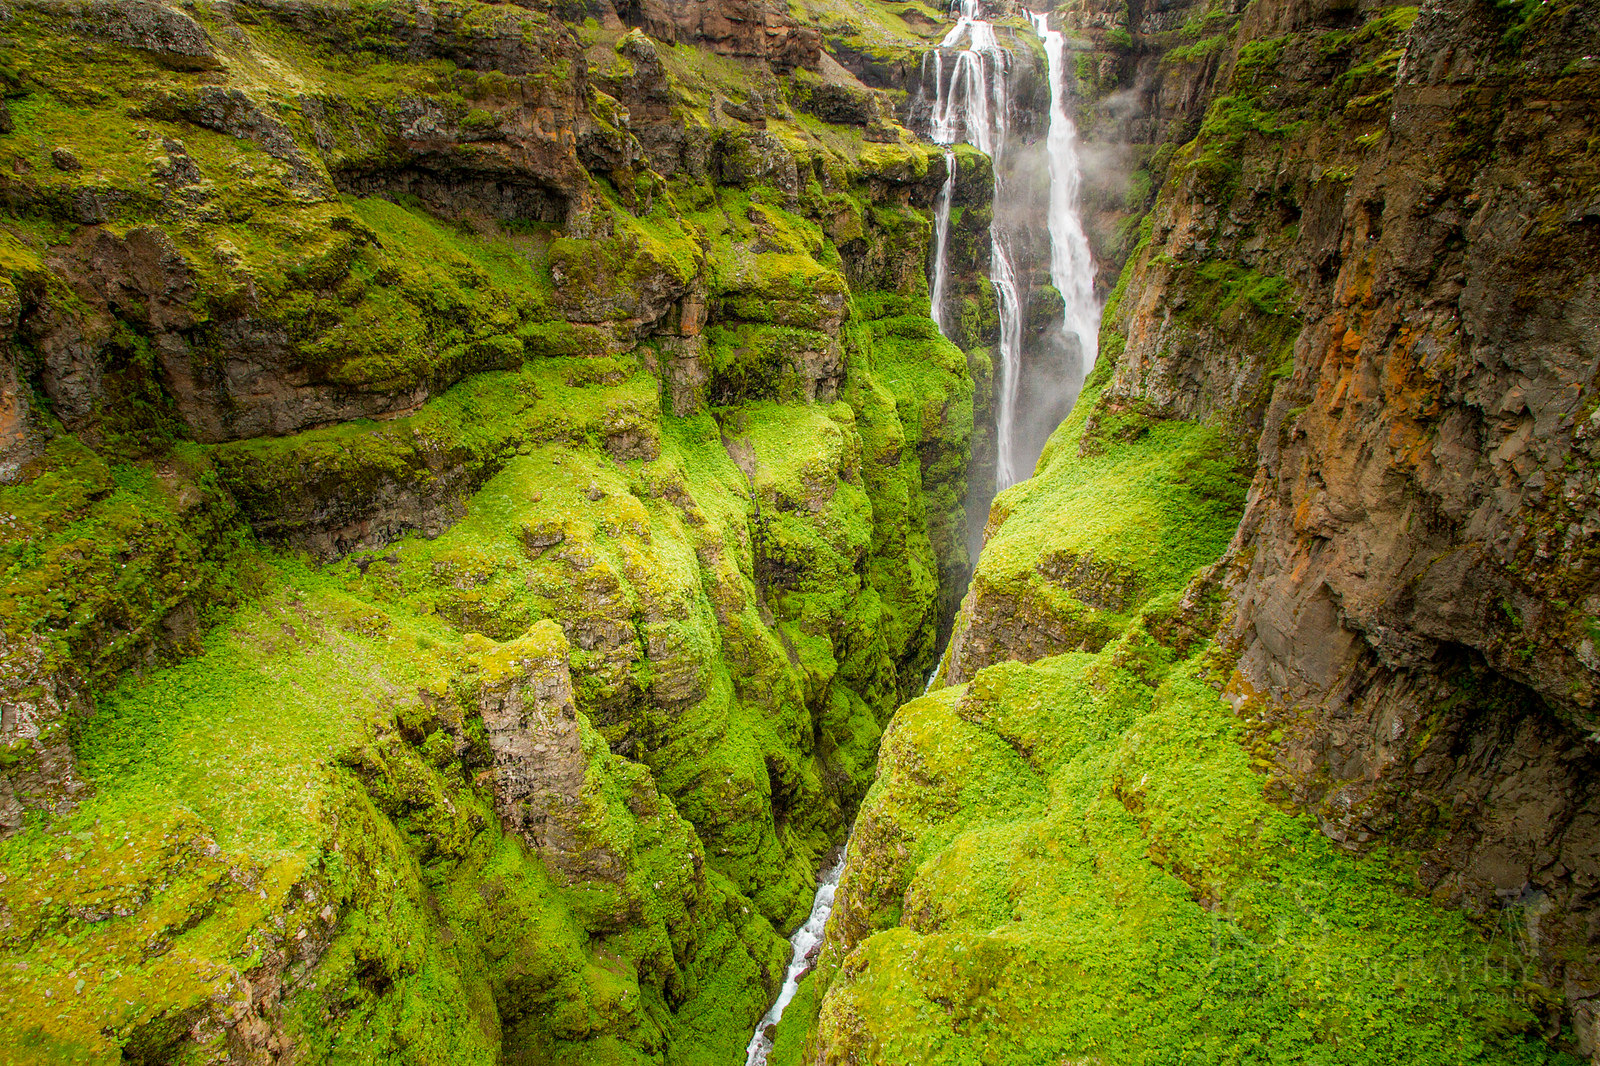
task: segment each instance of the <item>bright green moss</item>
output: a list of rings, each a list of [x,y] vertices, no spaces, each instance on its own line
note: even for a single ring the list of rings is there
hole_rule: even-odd
[[[1473,928],[1462,915],[1418,897],[1380,858],[1361,860],[1342,854],[1312,826],[1267,805],[1228,707],[1204,681],[1204,658],[1169,665],[1171,655],[1138,631],[1100,654],[990,667],[970,684],[903,707],[856,834],[862,845],[841,890],[871,934],[849,957],[825,960],[821,973],[829,985],[815,1040],[833,1053],[891,1062],[910,1052],[930,1062],[1046,1061],[1088,1055],[1124,1062],[1168,1062],[1185,1047],[1213,1062],[1547,1062],[1533,1014],[1519,997],[1524,965],[1514,942]],[[899,853],[869,850],[883,839],[901,841]]]
[[[817,857],[835,843],[867,785],[883,720],[931,662],[940,571],[954,573],[972,389],[960,354],[924,328],[927,217],[874,191],[926,177],[935,149],[774,115],[773,139],[796,152],[808,195],[790,199],[757,176],[738,190],[617,173],[593,186],[613,235],[576,242],[541,224],[446,223],[414,200],[340,197],[319,181],[394,166],[384,111],[419,104],[482,135],[509,101],[575,75],[565,61],[522,78],[400,58],[402,4],[359,3],[318,41],[263,14],[234,33],[196,9],[225,54],[226,76],[283,127],[303,157],[185,119],[211,75],[158,70],[121,46],[81,49],[19,17],[34,93],[9,105],[30,154],[34,216],[6,220],[0,267],[33,284],[46,248],[73,238],[73,197],[106,194],[111,235],[155,226],[194,278],[197,368],[213,370],[227,354],[205,329],[249,313],[285,331],[295,363],[346,389],[427,391],[431,399],[407,416],[198,448],[162,417],[148,338],[134,327],[123,346],[136,371],[99,414],[119,441],[98,454],[60,437],[30,483],[0,490],[17,521],[7,626],[21,636],[53,631],[103,689],[77,752],[93,793],[74,814],[33,824],[3,846],[8,878],[0,897],[16,921],[0,940],[1,1042],[34,1062],[154,1060],[177,1053],[189,1021],[291,972],[281,1033],[308,1061],[425,1063],[513,1061],[735,1062],[787,959],[778,933],[806,913]],[[472,688],[559,626],[570,649],[583,740],[585,833],[623,861],[621,882],[564,884],[497,823]],[[708,294],[710,369],[734,381],[715,413],[665,417],[648,353],[626,354],[650,288]],[[328,566],[263,553],[244,536],[234,506],[270,539],[318,546],[334,530],[429,530]],[[537,41],[548,15],[467,3],[450,32]],[[140,196],[187,154],[201,172],[194,215],[174,222]],[[676,94],[750,85],[744,64],[674,47],[667,64],[702,80]],[[240,602],[174,627],[173,647],[147,655],[168,614],[222,593]],[[846,242],[871,244],[881,279],[846,272]],[[84,168],[58,172],[47,151],[69,146]],[[344,116],[314,130],[307,100]],[[600,99],[596,122],[618,134],[616,109]],[[83,314],[63,287],[56,307]]]

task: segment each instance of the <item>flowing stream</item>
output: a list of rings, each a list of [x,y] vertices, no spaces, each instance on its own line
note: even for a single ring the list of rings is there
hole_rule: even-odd
[[[947,248],[953,194],[957,171],[957,160],[954,152],[947,150],[944,155],[947,169],[946,179],[935,202],[935,241],[934,274],[930,290],[930,315],[941,335],[949,337],[943,317],[944,295],[948,277]]]
[[[1095,362],[1100,310],[1093,291],[1093,260],[1077,207],[1081,177],[1075,125],[1066,112],[1063,76],[1065,42],[1060,32],[1049,30],[1047,14],[1028,13],[1046,48],[1051,104],[1047,143],[1050,183],[1048,226],[1051,248],[1050,277],[1063,299],[1063,329],[1077,340],[1082,356],[1082,382]],[[1009,113],[1008,60],[991,23],[978,18],[978,0],[961,0],[959,20],[933,52],[935,96],[930,139],[946,146],[962,141],[988,154],[995,163],[995,202],[1001,201],[1001,156],[1005,149]],[[1023,309],[1015,269],[997,223],[991,222],[991,281],[996,291],[1000,322],[1000,380],[997,401],[997,491],[1017,482],[1014,431],[1019,393]],[[792,957],[777,1000],[759,1022],[747,1048],[747,1066],[765,1066],[773,1046],[767,1032],[778,1023],[814,960],[810,956],[822,941],[845,860],[844,851],[821,875],[809,917],[791,936]],[[942,335],[949,336],[943,307],[948,281],[948,240],[957,168],[956,153],[946,150],[946,178],[935,202],[933,276],[930,287],[931,316]],[[968,46],[953,53],[950,74],[946,77],[946,50],[955,49],[965,38]],[[936,682],[942,662],[928,679],[928,690]]]
[[[778,998],[760,1021],[747,1047],[747,1066],[765,1066],[773,1045],[768,1035],[768,1027],[776,1025],[796,993],[800,979],[814,965],[809,953],[821,943],[827,919],[831,912],[835,893],[844,866],[845,851],[841,850],[837,860],[822,873],[809,917],[791,937],[792,957]]]

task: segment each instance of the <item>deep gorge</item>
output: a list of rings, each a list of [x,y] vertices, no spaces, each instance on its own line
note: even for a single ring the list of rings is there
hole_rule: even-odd
[[[1580,0],[1194,0],[935,5],[854,0],[545,3],[541,0],[4,0],[0,42],[0,1049],[15,1063],[737,1063],[779,989],[824,860],[851,841],[820,947],[774,1033],[775,1063],[1600,1063],[1600,800],[1596,800],[1600,618],[1600,19]]]

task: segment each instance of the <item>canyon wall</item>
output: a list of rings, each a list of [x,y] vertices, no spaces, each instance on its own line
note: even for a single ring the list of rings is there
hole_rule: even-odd
[[[781,1061],[888,1061],[896,1047],[926,1048],[926,1061],[998,1061],[1061,1053],[1091,1061],[1162,1061],[1159,1048],[1203,1048],[1207,1060],[1249,1061],[1307,1018],[1328,1061],[1532,1061],[1599,1054],[1595,702],[1596,339],[1592,272],[1600,36],[1584,5],[1258,3],[1059,6],[1055,19],[1075,40],[1079,123],[1108,166],[1089,186],[1086,222],[1108,276],[1101,364],[1031,480],[997,497],[940,680],[952,687],[901,709],[858,824],[814,988],[780,1040]],[[1363,962],[1336,961],[1365,938]],[[1338,901],[1360,897],[1360,921]]]
[[[21,1062],[735,1062],[777,987],[821,857],[855,824],[823,951],[778,1031],[774,1063],[1278,1061],[1565,1064],[1599,1060],[1596,550],[1600,31],[1579,0],[1068,1],[1055,5],[1085,166],[1082,212],[1106,301],[1098,364],[1028,479],[993,498],[996,301],[988,275],[995,167],[958,148],[945,340],[929,320],[930,214],[948,172],[927,131],[930,60],[949,13],[919,4],[329,0],[6,0],[0,11],[0,925],[0,1043]],[[1024,396],[1040,440],[1063,411],[1043,211],[1049,83],[1024,7],[988,9],[1009,52],[1017,151],[999,167],[1021,206],[1000,224],[1025,264]]]
[[[0,4],[0,309],[3,760],[0,764],[0,1047],[28,1062],[733,1061],[783,978],[785,930],[805,914],[818,858],[841,837],[868,783],[881,726],[926,677],[968,568],[964,503],[973,427],[984,423],[985,348],[942,340],[927,317],[928,210],[945,177],[942,155],[893,122],[893,101],[822,61],[820,32],[773,4],[366,3],[85,1]]]

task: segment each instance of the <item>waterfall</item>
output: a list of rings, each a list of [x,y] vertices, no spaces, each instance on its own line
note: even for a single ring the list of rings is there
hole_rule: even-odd
[[[941,335],[949,337],[943,315],[943,304],[948,275],[947,248],[953,194],[957,171],[957,160],[953,151],[947,150],[944,155],[947,172],[944,183],[935,202],[934,255],[934,272],[930,290],[930,315]]]
[[[1060,32],[1049,29],[1049,13],[1029,13],[1044,44],[1048,63],[1051,106],[1047,143],[1050,178],[1048,229],[1051,241],[1051,280],[1064,301],[1063,329],[1078,340],[1082,361],[1080,383],[1086,379],[1096,360],[1100,309],[1094,291],[1094,271],[1089,244],[1081,222],[1078,203],[1081,172],[1078,158],[1076,128],[1065,107],[1064,68],[1065,40]]]
[[[961,140],[988,154],[995,165],[995,200],[1001,197],[1001,172],[999,166],[1006,144],[1009,114],[1006,52],[1000,47],[992,24],[977,17],[977,0],[961,0],[959,19],[935,51],[935,98],[930,135],[935,143],[949,145]],[[991,223],[991,280],[998,296],[1000,324],[1000,386],[996,412],[997,432],[996,489],[1003,489],[1018,480],[1014,452],[1014,429],[1021,362],[1021,303],[1015,272],[996,220]],[[942,205],[944,232],[941,236],[936,217],[936,249],[933,286],[935,323],[943,334],[946,330],[941,307],[947,275],[946,246],[949,206],[947,197]],[[947,83],[944,74],[944,50],[956,48],[966,38],[968,46],[954,54],[954,65]],[[949,152],[947,187],[953,192],[954,154]]]
[[[1008,256],[1004,252],[998,234],[994,234],[991,264],[991,279],[999,305],[1001,369],[996,408],[996,492],[1003,490],[1020,480],[1016,470],[1014,430],[1017,402],[1020,390],[1022,305],[1014,271]]]

